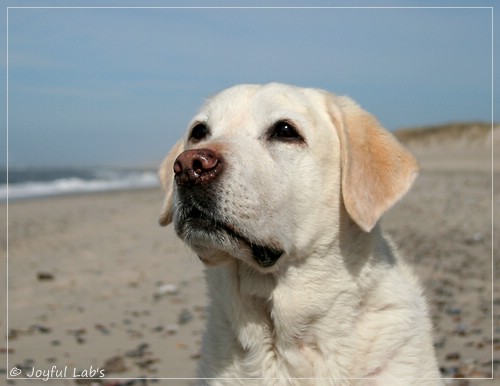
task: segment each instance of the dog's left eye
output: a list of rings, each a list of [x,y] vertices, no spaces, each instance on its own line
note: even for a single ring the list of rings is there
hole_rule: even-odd
[[[272,128],[270,135],[270,139],[275,139],[291,141],[303,141],[302,136],[298,132],[296,128],[290,123],[286,121],[277,121]]]
[[[209,131],[208,127],[204,124],[202,123],[198,123],[198,124],[194,126],[189,137],[190,140],[196,142],[200,141],[204,139],[208,136],[209,132]]]

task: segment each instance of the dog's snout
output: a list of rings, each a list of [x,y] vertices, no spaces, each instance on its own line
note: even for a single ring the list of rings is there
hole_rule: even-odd
[[[208,183],[215,179],[220,174],[223,165],[221,156],[213,150],[209,149],[194,149],[192,150],[188,150],[180,154],[174,162],[174,170],[176,183],[179,185],[196,184]]]

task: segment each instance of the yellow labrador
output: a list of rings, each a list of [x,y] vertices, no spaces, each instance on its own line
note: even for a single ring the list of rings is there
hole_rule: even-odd
[[[211,300],[198,375],[202,385],[441,385],[435,357],[426,302],[415,276],[377,224],[382,214],[404,195],[417,175],[417,162],[373,117],[348,98],[313,89],[304,89],[275,83],[266,85],[242,85],[227,89],[209,100],[191,122],[185,137],[173,147],[159,170],[166,196],[159,220],[163,226],[173,222],[177,233],[198,255],[207,268],[208,289]]]

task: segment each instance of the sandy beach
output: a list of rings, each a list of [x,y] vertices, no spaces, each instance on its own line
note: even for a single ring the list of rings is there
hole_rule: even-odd
[[[51,375],[44,385],[92,384],[83,376],[104,377],[92,382],[108,386],[153,384],[190,385],[195,374],[207,303],[202,264],[175,235],[172,226],[163,229],[156,223],[163,196],[159,189],[140,190],[67,196],[14,202],[0,207],[3,219],[8,218],[8,238],[6,220],[0,224],[2,249],[1,284],[9,293],[0,299],[0,308],[9,312],[0,312],[0,325],[9,337],[0,344],[2,377],[12,374],[7,384],[17,385],[40,384],[46,373]],[[492,252],[500,250],[497,222],[492,228],[492,217],[500,218],[500,167],[498,159],[491,160],[491,144],[486,137],[483,142],[471,144],[453,140],[433,143],[407,139],[407,144],[420,161],[422,170],[412,190],[382,219],[382,225],[417,271],[428,296],[435,332],[434,340],[443,377],[458,379],[447,383],[455,385],[483,385],[500,384],[499,380],[476,380],[500,373],[500,286],[498,282],[499,264],[492,270]],[[151,378],[145,382],[134,378]],[[10,373],[19,368],[20,374]]]

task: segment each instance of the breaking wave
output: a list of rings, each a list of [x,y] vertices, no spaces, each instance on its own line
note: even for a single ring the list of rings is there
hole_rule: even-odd
[[[136,189],[157,187],[159,183],[156,172],[150,171],[103,169],[48,169],[19,168],[6,171],[0,182],[0,201],[13,200],[68,194],[110,191],[115,190]]]

